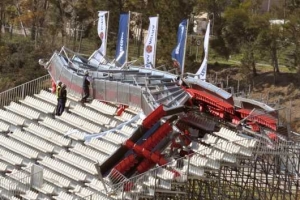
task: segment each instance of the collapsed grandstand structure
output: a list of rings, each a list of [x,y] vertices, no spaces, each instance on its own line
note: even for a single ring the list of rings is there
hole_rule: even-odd
[[[55,52],[52,57],[44,66],[50,74],[0,94],[0,168],[1,172],[0,185],[0,199],[44,199],[71,200],[80,199],[95,200],[126,199],[217,199],[221,200],[230,199],[299,199],[299,155],[298,134],[289,130],[279,118],[278,109],[257,101],[230,93],[210,83],[196,79],[191,74],[184,76],[179,82],[176,75],[169,72],[130,66],[121,69],[115,68],[113,63],[97,66],[90,65],[86,60],[71,54],[64,48],[59,52]],[[53,115],[57,101],[55,94],[50,93],[51,81],[60,80],[67,85],[68,93],[67,110],[60,116]],[[77,101],[81,98],[83,75],[86,69],[93,78],[91,93],[94,98],[83,106]]]

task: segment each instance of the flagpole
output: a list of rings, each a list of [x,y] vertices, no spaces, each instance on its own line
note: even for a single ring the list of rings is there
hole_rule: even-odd
[[[185,32],[186,35],[184,45],[184,49],[183,60],[182,65],[181,78],[183,76],[184,72],[185,62],[186,48],[188,33],[189,23],[189,19],[187,19],[186,34]]]
[[[107,53],[107,44],[108,32],[109,18],[109,11],[107,11],[108,16],[107,17],[106,30],[105,38],[106,36],[105,41],[105,57]]]
[[[127,30],[127,43],[126,47],[127,45],[126,49],[126,53],[125,62],[127,67],[128,58],[128,54],[129,44],[129,36],[130,22],[131,13],[129,10],[128,15],[129,15],[128,18],[128,22],[127,27],[128,25]]]
[[[159,18],[159,14],[157,14],[157,23],[156,27],[157,31],[156,29],[155,43],[156,41],[155,48],[154,56],[153,63],[154,61],[153,65],[153,68],[155,68],[156,61],[156,57],[157,43],[158,29]]]

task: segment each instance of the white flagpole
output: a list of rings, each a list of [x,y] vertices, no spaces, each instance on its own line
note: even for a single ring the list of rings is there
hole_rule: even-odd
[[[186,35],[184,45],[184,52],[182,66],[181,77],[182,77],[184,72],[185,62],[186,48],[188,33],[189,23],[189,19],[187,19],[186,34],[185,32]]]
[[[154,55],[152,56],[154,56],[153,63],[153,68],[155,68],[156,61],[156,57],[157,43],[158,29],[159,18],[159,14],[157,14],[157,19],[156,30],[155,43],[156,41],[155,46],[154,50],[155,49]]]
[[[106,44],[105,49],[105,56],[108,56],[106,55],[107,53],[107,42],[108,32],[109,18],[109,11],[107,11],[107,20],[106,27],[106,31],[105,38],[106,36],[105,41],[105,46]]]
[[[128,53],[129,45],[129,36],[130,22],[131,13],[129,10],[128,16],[129,14],[128,18],[128,22],[127,27],[128,25],[127,30],[128,28],[127,33],[127,44],[126,55],[125,62],[127,67],[128,57],[129,51]]]

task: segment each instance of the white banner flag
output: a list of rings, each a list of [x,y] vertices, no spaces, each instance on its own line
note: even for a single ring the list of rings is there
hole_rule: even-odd
[[[156,45],[158,26],[158,17],[150,17],[149,20],[150,20],[150,24],[149,26],[147,39],[144,46],[144,60],[145,68],[155,68]]]
[[[207,27],[204,39],[204,58],[200,67],[196,74],[197,76],[194,78],[198,78],[204,81],[206,81],[207,68],[208,56],[209,37],[210,33],[210,20],[207,25]]]
[[[99,11],[98,17],[99,16],[97,31],[98,29],[98,35],[100,38],[102,42],[100,47],[99,50],[103,56],[106,56],[107,39],[107,35],[106,19],[105,14],[109,12],[106,11]],[[100,60],[98,61],[102,62],[104,60],[102,56],[99,54],[100,56]]]

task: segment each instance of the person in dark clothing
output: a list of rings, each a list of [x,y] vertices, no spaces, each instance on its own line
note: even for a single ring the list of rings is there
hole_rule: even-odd
[[[83,93],[84,93],[82,98],[81,101],[82,104],[86,102],[88,97],[89,97],[90,93],[89,88],[90,84],[90,80],[88,71],[85,71],[84,75],[83,88]]]
[[[59,103],[59,97],[61,88],[62,82],[58,80],[56,84],[56,91],[57,103],[56,110],[55,114],[58,115],[59,115],[60,104]]]
[[[65,106],[67,99],[67,94],[66,85],[64,84],[62,84],[62,86],[60,90],[59,97],[59,110],[58,114],[59,116],[64,112]]]

